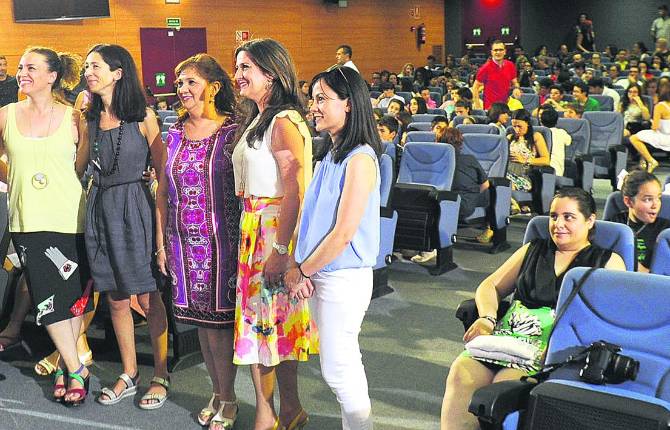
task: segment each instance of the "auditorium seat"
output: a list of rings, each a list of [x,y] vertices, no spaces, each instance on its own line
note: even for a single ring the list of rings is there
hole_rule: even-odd
[[[595,167],[594,176],[596,178],[609,179],[613,190],[616,189],[618,173],[625,168],[627,159],[627,148],[622,144],[623,130],[623,118],[621,114],[617,112],[584,112],[583,118],[589,122],[591,137],[589,147],[589,152],[593,157]]]

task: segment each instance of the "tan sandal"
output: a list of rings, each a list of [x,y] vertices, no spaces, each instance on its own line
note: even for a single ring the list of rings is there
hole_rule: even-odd
[[[170,385],[170,378],[164,378],[155,376],[151,379],[150,383],[156,384],[162,386],[166,390],[166,394],[154,393],[146,393],[141,399],[139,405],[140,408],[146,410],[153,410],[158,409],[162,407],[166,401],[168,397],[168,393]]]

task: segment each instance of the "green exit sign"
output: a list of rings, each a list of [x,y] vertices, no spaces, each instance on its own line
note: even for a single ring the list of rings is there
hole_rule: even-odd
[[[501,35],[510,35],[510,27],[506,26],[502,26],[504,27],[501,27]]]
[[[473,28],[472,33],[474,38],[475,37],[480,37],[481,35],[481,28],[477,27],[479,28]]]
[[[181,27],[181,18],[177,17],[168,17],[170,18],[166,18],[166,24],[168,28],[177,28],[177,29]]]

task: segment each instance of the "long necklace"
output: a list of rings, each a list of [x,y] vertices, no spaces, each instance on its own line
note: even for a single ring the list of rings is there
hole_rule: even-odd
[[[99,170],[101,175],[105,177],[109,176],[119,171],[118,163],[124,126],[124,121],[121,119],[116,144],[114,148],[114,157],[112,165],[110,169],[106,171],[103,168],[99,156],[101,140],[101,134],[100,121],[97,122],[96,131],[96,135],[92,147],[94,156],[93,158],[93,162]]]
[[[48,184],[48,176],[40,170],[44,167],[44,162],[42,162],[36,172],[31,179],[31,183],[34,188],[40,190],[46,188]],[[33,136],[36,138],[45,138],[49,137],[53,116],[54,106],[56,104],[52,102],[51,108],[50,110],[48,128],[45,136],[37,137],[39,136]],[[31,134],[31,136],[34,135],[32,124],[32,120],[29,113],[28,117]],[[35,143],[38,143],[33,141],[33,157],[36,162],[37,157],[35,153]],[[46,157],[45,153],[47,148],[43,147],[42,150],[42,161]]]

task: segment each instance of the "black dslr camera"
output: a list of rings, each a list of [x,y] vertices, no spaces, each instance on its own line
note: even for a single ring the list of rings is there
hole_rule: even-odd
[[[616,383],[621,383],[627,380],[635,380],[639,369],[639,362],[630,357],[618,354],[621,348],[617,345],[602,340],[592,343],[586,350],[585,363],[579,374],[584,381],[594,384]]]

